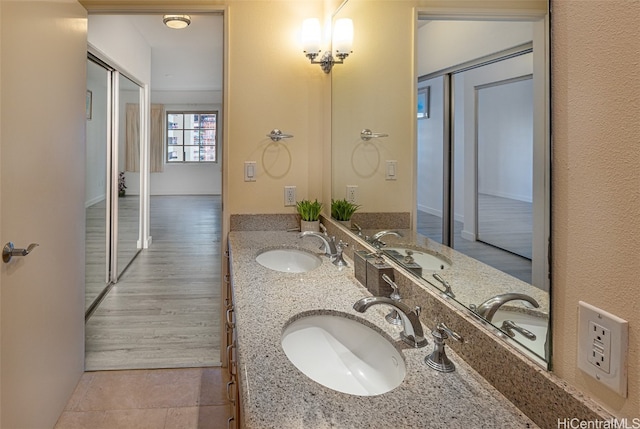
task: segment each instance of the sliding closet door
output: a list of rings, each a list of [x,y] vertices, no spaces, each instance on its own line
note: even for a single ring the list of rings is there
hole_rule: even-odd
[[[85,310],[87,310],[103,291],[109,283],[110,279],[109,272],[109,242],[110,202],[108,198],[109,171],[108,171],[111,134],[111,71],[95,62],[89,59],[87,63],[86,124],[85,210],[86,216],[85,245]]]
[[[525,77],[488,84],[477,88],[477,175],[477,240],[532,260],[533,213],[532,209],[533,197],[533,81],[530,75]]]
[[[118,119],[115,124],[114,161],[115,169],[112,173],[115,181],[115,191],[113,197],[116,220],[116,269],[113,275],[116,280],[135,257],[141,248],[140,229],[140,131],[141,87],[121,74],[115,71],[117,86],[114,117]]]

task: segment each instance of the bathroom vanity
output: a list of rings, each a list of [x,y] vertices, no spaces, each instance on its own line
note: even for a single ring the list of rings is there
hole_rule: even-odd
[[[361,314],[352,309],[355,302],[371,294],[354,278],[352,266],[340,269],[331,263],[319,248],[320,240],[312,237],[299,238],[296,232],[270,231],[231,231],[229,238],[231,279],[237,340],[237,371],[239,375],[240,426],[248,428],[395,427],[488,427],[531,428],[537,426],[448,347],[446,352],[457,367],[454,373],[442,373],[429,368],[423,360],[433,351],[433,341],[430,333],[435,326],[423,326],[429,344],[422,348],[411,348],[398,339],[402,328],[384,321],[390,307],[383,305],[375,306]],[[338,392],[313,381],[295,367],[287,357],[281,345],[283,330],[301,316],[328,314],[358,321],[381,334],[399,351],[406,367],[406,375],[398,387],[386,393],[370,396],[361,396]],[[317,254],[323,260],[319,267],[305,273],[291,273],[275,271],[259,264],[256,259],[263,251],[276,248],[294,248]]]

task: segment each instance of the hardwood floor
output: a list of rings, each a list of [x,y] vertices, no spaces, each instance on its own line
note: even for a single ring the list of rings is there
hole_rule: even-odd
[[[219,318],[221,247],[221,201],[219,196],[156,196],[151,198],[151,224],[152,246],[142,251],[112,288],[86,324],[85,367],[86,371],[116,369],[199,367],[220,365],[219,357],[220,329]]]
[[[532,248],[533,216],[532,203],[480,193],[478,197],[478,240],[529,259],[532,259]]]
[[[532,282],[532,269],[531,260],[514,253],[481,241],[472,241],[462,238],[462,222],[455,221],[454,226],[454,242],[452,247],[456,250],[528,283]],[[417,228],[418,232],[438,242],[442,242],[442,218],[418,210]],[[506,209],[511,213],[520,213],[520,218],[516,223],[519,227],[519,233],[513,235],[513,245],[507,243],[505,247],[531,248],[531,233],[526,234],[526,228],[521,228],[528,215],[525,208],[518,204],[518,209]],[[499,230],[506,231],[510,230],[505,225],[505,220],[496,219],[495,213],[504,211],[504,207],[509,205],[509,201],[500,201],[500,210],[493,211],[494,217],[491,222],[492,228],[487,228],[489,222],[485,222],[485,234],[488,233],[492,236],[498,236],[503,245],[510,240],[509,234],[502,234]],[[489,215],[492,207],[499,207],[496,205],[492,205],[491,201],[479,199],[486,209],[484,214]],[[489,220],[492,216],[484,217]]]
[[[107,265],[106,230],[107,226],[106,199],[86,208],[86,222],[85,245],[86,249],[85,280],[85,308],[87,310],[107,285]],[[117,200],[119,205],[118,212],[118,273],[121,274],[138,252],[140,200],[138,195],[128,195]]]
[[[85,269],[85,310],[89,307],[107,285],[107,273],[106,230],[106,201],[103,200],[86,208],[85,256],[86,254]]]

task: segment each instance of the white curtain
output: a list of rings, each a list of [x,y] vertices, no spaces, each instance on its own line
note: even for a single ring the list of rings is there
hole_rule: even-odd
[[[125,166],[126,171],[133,172],[140,172],[140,108],[139,104],[127,103],[126,108],[126,135]],[[152,104],[150,115],[150,173],[163,172],[164,160],[164,142],[163,137],[164,125],[164,106],[161,104]]]
[[[163,172],[164,162],[164,141],[163,137],[164,133],[164,105],[160,104],[151,104],[151,111],[150,140],[150,173],[159,172]]]
[[[128,103],[126,105],[126,137],[125,141],[126,145],[125,150],[125,170],[131,172],[139,172],[140,170],[140,104]]]

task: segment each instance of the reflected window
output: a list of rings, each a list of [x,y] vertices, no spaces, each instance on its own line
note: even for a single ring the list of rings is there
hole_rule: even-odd
[[[166,155],[166,161],[169,163],[182,162],[217,162],[217,125],[218,111],[207,111],[205,112],[167,112]]]

